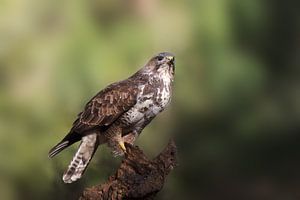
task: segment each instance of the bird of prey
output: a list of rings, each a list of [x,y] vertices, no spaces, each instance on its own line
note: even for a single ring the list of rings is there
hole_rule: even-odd
[[[173,54],[167,52],[163,52],[153,57],[141,69],[131,76],[123,81],[112,83],[95,95],[86,105],[83,111],[79,113],[69,133],[55,146],[49,152],[49,158],[53,157],[67,147],[76,142],[81,141],[78,149],[63,176],[64,183],[72,183],[81,177],[95,152],[98,146],[106,143],[111,148],[114,155],[123,155],[126,151],[124,142],[132,144],[142,131],[152,120],[157,115],[164,110],[170,102],[172,94],[172,85],[174,78],[175,62],[175,58]]]

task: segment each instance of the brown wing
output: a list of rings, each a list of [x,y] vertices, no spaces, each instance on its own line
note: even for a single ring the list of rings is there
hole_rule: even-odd
[[[73,127],[71,131],[75,132],[80,133],[99,127],[104,126],[109,126],[113,122],[120,116],[125,112],[135,105],[137,97],[138,88],[134,83],[126,81],[113,84],[101,91],[86,104],[84,111],[79,114],[77,120],[73,123]]]
[[[111,85],[101,91],[87,103],[83,112],[79,113],[78,117],[73,124],[73,126],[69,133],[56,145],[49,151],[49,157],[53,157],[67,147],[80,140],[86,133],[95,129],[105,129],[119,117],[125,112],[135,105],[138,91],[137,84],[129,80],[125,80]]]

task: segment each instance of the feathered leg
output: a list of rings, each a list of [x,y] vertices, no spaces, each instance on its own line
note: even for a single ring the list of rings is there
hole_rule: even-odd
[[[126,151],[125,144],[123,143],[128,143],[133,145],[134,142],[138,135],[138,133],[134,131],[133,131],[124,136],[121,135],[121,132],[118,132],[112,137],[108,140],[108,145],[111,149],[112,147],[112,152],[114,156],[123,156]]]
[[[129,144],[133,145],[133,144],[138,136],[139,134],[135,131],[129,133],[128,134],[123,136],[122,139],[125,143],[129,143]]]

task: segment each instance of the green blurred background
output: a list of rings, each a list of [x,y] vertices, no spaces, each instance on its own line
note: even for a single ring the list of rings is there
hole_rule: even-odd
[[[61,181],[62,174],[71,159],[77,145],[70,148],[51,160],[47,157],[48,150],[66,134],[77,114],[94,94],[110,83],[130,76],[157,52],[170,51],[176,55],[176,77],[172,105],[144,130],[137,143],[151,158],[157,155],[172,136],[178,145],[179,166],[169,175],[167,183],[156,199],[203,199],[207,200],[230,199],[256,199],[289,200],[300,199],[300,57],[300,28],[299,5],[298,1],[222,0],[95,0],[90,1],[52,0],[1,0],[0,5],[0,192],[0,199],[76,199],[84,188],[104,181],[120,164],[121,158],[114,159],[105,145],[100,148],[82,179],[68,186]]]

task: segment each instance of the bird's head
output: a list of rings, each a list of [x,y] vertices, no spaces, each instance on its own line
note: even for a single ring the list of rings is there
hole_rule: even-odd
[[[160,53],[150,59],[148,63],[144,66],[144,70],[149,71],[147,72],[162,73],[168,73],[173,76],[174,75],[175,67],[175,57],[172,53],[166,52],[162,52],[164,53]]]

